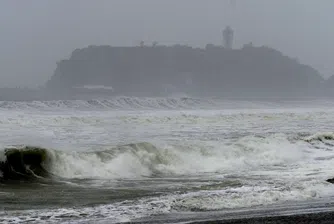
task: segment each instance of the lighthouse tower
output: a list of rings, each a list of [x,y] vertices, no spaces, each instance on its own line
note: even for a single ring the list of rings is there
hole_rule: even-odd
[[[232,49],[233,46],[234,32],[230,26],[227,26],[223,31],[223,44],[224,48],[228,49]]]

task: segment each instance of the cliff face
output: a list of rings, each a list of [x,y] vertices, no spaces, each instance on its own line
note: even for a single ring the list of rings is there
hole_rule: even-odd
[[[88,85],[113,86],[113,94],[126,95],[144,95],[157,96],[176,92],[180,92],[202,96],[317,96],[322,94],[324,81],[317,71],[310,67],[299,63],[295,60],[283,55],[279,51],[266,47],[245,46],[241,49],[235,50],[230,50],[208,44],[205,49],[195,48],[180,45],[168,47],[163,46],[145,47],[127,47],[93,46],[73,51],[69,59],[60,61],[53,76],[46,85],[47,89],[71,93],[78,87]]]

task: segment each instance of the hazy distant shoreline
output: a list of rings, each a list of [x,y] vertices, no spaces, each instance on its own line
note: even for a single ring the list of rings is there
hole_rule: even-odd
[[[90,46],[86,48],[74,50],[69,59],[59,61],[52,77],[45,85],[38,89],[0,88],[0,100],[28,100],[89,99],[99,97],[125,96],[148,97],[169,97],[173,95],[184,95],[194,97],[222,97],[232,99],[258,99],[325,98],[334,96],[334,78],[324,79],[317,70],[307,65],[301,64],[295,59],[289,57],[274,49],[267,47],[255,47],[249,44],[240,49],[234,50],[208,44],[204,49],[180,45],[170,46],[115,47],[107,46]]]

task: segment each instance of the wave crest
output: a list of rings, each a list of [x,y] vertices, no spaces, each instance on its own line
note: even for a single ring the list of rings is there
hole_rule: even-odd
[[[318,141],[323,142],[329,140],[334,140],[334,133],[330,132],[325,132],[327,133],[319,133],[309,136],[305,138],[305,141],[310,142]]]
[[[83,109],[183,109],[206,108],[211,108],[217,106],[214,100],[206,99],[200,99],[188,97],[180,97],[160,98],[138,97],[127,97],[116,97],[109,99],[102,99],[80,100],[58,100],[46,101],[14,102],[6,101],[0,102],[0,108],[7,109],[66,109],[70,108]]]
[[[166,151],[157,149],[154,145],[146,142],[131,144],[116,147],[109,150],[92,152],[68,152],[31,146],[27,146],[7,148],[3,151],[3,155],[0,164],[0,180],[35,180],[41,178],[61,177],[64,178],[131,178],[141,176],[149,176],[159,174],[159,166],[165,166],[173,160],[172,155]]]
[[[48,178],[52,176],[52,175],[47,168],[49,156],[48,155],[48,150],[40,147],[25,146],[21,148],[8,148],[4,150],[4,156],[5,156],[4,160],[0,162],[1,179],[6,180],[30,180],[38,178]]]
[[[215,172],[226,173],[232,172],[236,167],[240,170],[276,164],[277,165],[290,163],[299,160],[302,156],[301,150],[283,135],[279,135],[264,137],[249,136],[241,138],[232,144],[184,143],[159,147],[147,142],[136,143],[118,146],[107,150],[86,152],[64,151],[27,146],[8,149],[5,150],[3,162],[0,167],[2,173],[3,179],[32,179],[37,177],[48,178],[57,176],[63,178],[95,178],[102,179],[137,178],[157,176],[182,175],[188,175],[204,173],[213,173]]]
[[[63,151],[30,146],[14,147],[5,149],[0,167],[3,179],[29,179],[58,177],[63,178],[93,178],[104,179],[135,178],[172,175],[188,175],[204,173],[227,173],[235,171],[236,166],[240,172],[245,169],[258,169],[264,166],[286,166],[291,163],[297,164],[299,160],[307,158],[312,159],[332,159],[331,151],[334,147],[334,135],[329,133],[324,133],[296,139],[292,139],[283,134],[276,134],[265,136],[245,136],[227,144],[200,142],[184,143],[159,147],[147,142],[135,143],[113,147],[106,150],[84,152],[70,151]]]

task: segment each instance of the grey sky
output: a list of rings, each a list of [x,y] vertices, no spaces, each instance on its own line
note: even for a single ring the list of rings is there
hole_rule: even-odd
[[[251,41],[256,45],[267,45],[275,48],[290,56],[299,58],[301,62],[313,66],[326,76],[334,75],[334,63],[332,63],[334,51],[334,32],[332,28],[334,0],[235,0],[236,4],[230,4],[231,0],[32,0],[28,1],[18,0],[0,0],[0,86],[31,86],[43,84],[52,74],[56,66],[56,61],[67,58],[73,49],[85,47],[92,44],[125,45],[138,45],[141,39],[148,43],[155,41],[164,44],[184,43],[204,47],[206,43],[221,44],[221,30],[227,25],[231,25],[235,31],[237,48]]]

